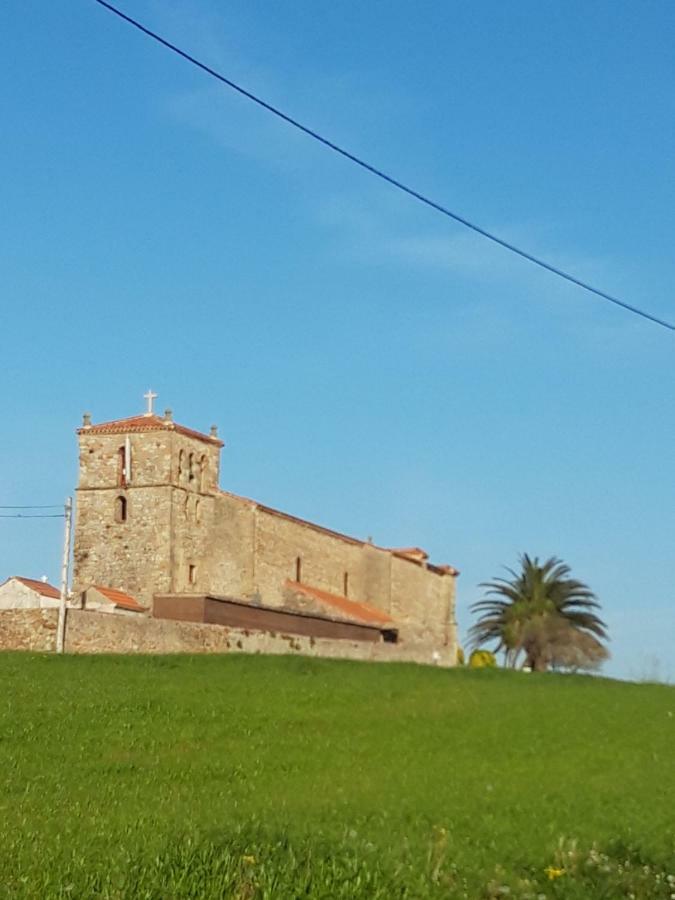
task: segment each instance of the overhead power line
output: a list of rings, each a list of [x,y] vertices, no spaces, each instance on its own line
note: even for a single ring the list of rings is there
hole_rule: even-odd
[[[669,330],[675,331],[675,325],[593,286],[588,283],[517,246],[452,211],[440,203],[426,196],[338,145],[220,73],[126,14],[105,0],[94,1],[149,37],[227,86],[310,137],[411,197],[526,260],[595,295],[613,304]]]
[[[27,513],[21,512],[10,512],[12,513],[0,512],[0,518],[16,519],[57,518],[64,518],[66,513],[37,513],[31,512]],[[64,509],[64,504],[53,504],[51,505],[0,505],[0,510],[10,510],[14,511],[21,510],[41,510]]]
[[[65,518],[65,514],[28,514],[26,515],[18,513],[20,514],[0,514],[0,518],[25,519],[30,519],[61,518]]]
[[[27,509],[59,509],[63,507],[63,504],[54,504],[52,505],[0,505],[0,509],[10,509],[14,510],[18,509],[22,510]]]

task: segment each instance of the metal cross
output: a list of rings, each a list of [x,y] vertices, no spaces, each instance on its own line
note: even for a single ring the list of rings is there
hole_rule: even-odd
[[[143,395],[147,402],[147,410],[145,415],[149,416],[153,415],[153,400],[159,396],[150,389]]]

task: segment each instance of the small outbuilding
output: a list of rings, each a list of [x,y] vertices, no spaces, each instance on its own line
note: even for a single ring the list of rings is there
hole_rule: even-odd
[[[18,576],[12,576],[0,585],[0,609],[23,609],[46,608],[58,608],[60,600],[60,591],[44,579],[35,579]]]
[[[115,614],[127,614],[131,615],[147,613],[147,608],[139,603],[135,598],[122,591],[99,585],[90,585],[82,594],[82,609]]]

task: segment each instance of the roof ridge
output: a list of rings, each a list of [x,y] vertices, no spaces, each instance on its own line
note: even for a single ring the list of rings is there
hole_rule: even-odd
[[[223,447],[223,442],[213,434],[208,434],[177,423],[172,419],[153,414],[142,413],[133,416],[105,421],[95,424],[86,424],[76,429],[77,435],[96,434],[113,434],[129,432],[157,431],[161,430],[172,431],[196,439],[213,446]]]
[[[60,597],[60,592],[57,587],[40,579],[35,579],[24,576],[15,575],[6,580],[14,579],[22,583],[25,587],[34,590],[42,595],[55,599]]]

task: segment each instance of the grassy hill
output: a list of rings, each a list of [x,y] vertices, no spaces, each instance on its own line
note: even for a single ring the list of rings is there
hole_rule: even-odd
[[[627,684],[592,678],[483,671],[449,671],[413,666],[265,657],[58,657],[0,654],[0,897],[286,898],[297,897],[589,898],[602,897],[670,898],[675,892],[673,813],[675,809],[675,688]]]

